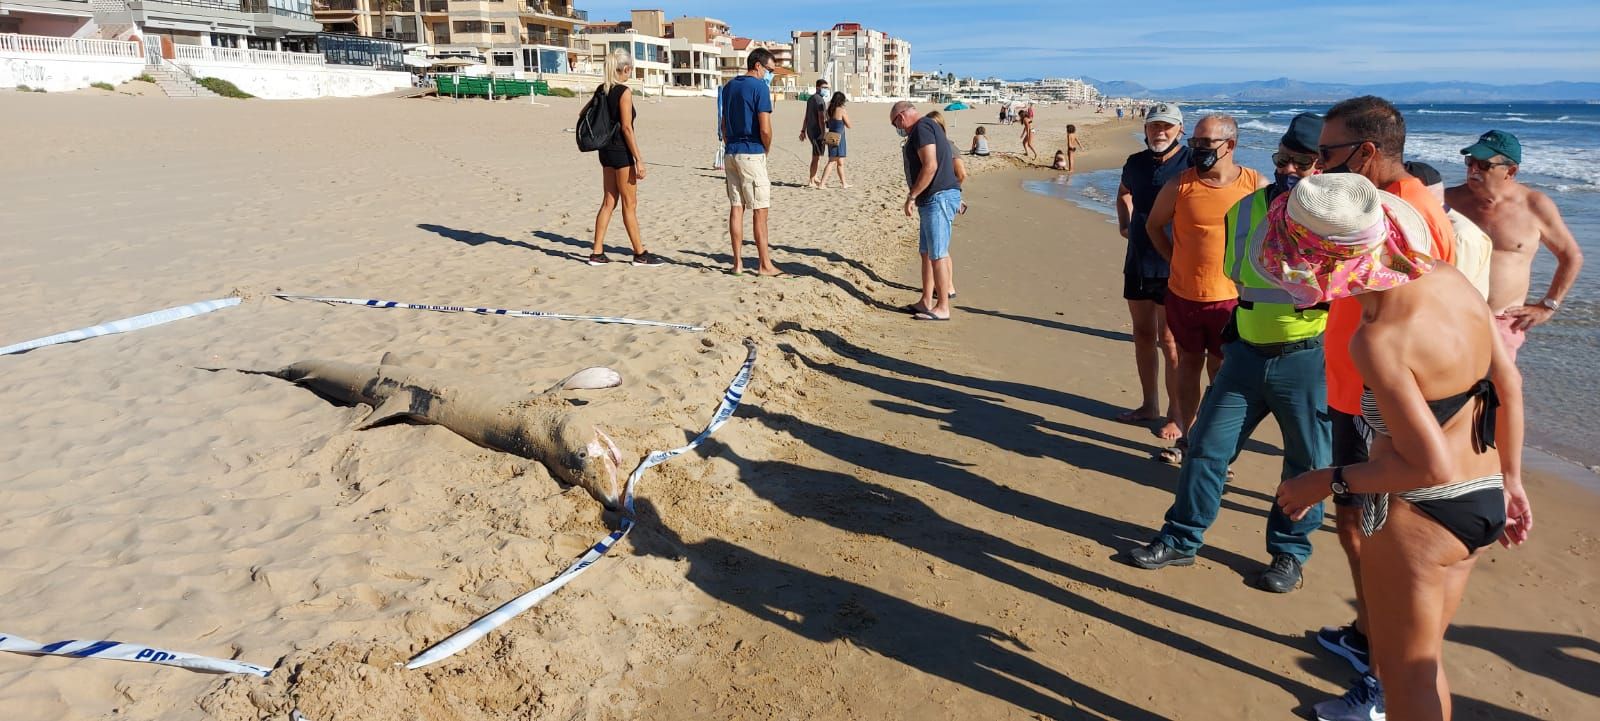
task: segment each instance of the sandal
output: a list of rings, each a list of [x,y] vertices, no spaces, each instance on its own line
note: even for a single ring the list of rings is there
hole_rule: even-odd
[[[1181,466],[1185,457],[1188,446],[1187,438],[1180,438],[1173,446],[1159,451],[1155,458],[1171,465]]]

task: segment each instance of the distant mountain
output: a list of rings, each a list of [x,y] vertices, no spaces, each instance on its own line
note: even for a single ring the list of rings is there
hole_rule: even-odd
[[[1125,81],[1101,81],[1084,78],[1104,95],[1112,97],[1155,98],[1198,101],[1275,102],[1305,102],[1332,101],[1364,94],[1374,94],[1395,102],[1410,103],[1427,102],[1450,103],[1549,101],[1584,101],[1600,99],[1600,82],[1550,82],[1538,84],[1502,85],[1462,82],[1422,82],[1361,85],[1353,84],[1304,82],[1287,78],[1231,83],[1203,83],[1164,89],[1150,89],[1136,83]]]

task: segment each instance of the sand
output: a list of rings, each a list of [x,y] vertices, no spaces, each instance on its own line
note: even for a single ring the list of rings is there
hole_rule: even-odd
[[[1110,560],[1160,522],[1176,472],[1146,460],[1155,438],[1104,418],[1134,395],[1119,288],[1120,238],[1099,217],[1018,191],[1011,159],[982,159],[956,237],[958,319],[948,324],[914,324],[892,309],[911,300],[915,223],[901,215],[900,159],[884,105],[852,104],[851,190],[807,190],[797,102],[779,104],[773,169],[775,259],[794,279],[731,277],[710,100],[641,102],[639,133],[649,167],[640,212],[647,248],[676,262],[661,268],[583,266],[600,189],[594,158],[576,152],[569,132],[580,101],[486,103],[442,100],[188,101],[120,95],[0,95],[0,129],[16,142],[0,190],[5,343],[233,292],[242,306],[153,329],[0,358],[0,404],[14,421],[0,455],[0,630],[39,640],[112,638],[278,666],[271,679],[222,678],[155,666],[0,654],[0,700],[15,719],[283,719],[296,708],[312,721],[692,718],[1273,718],[1341,690],[1347,670],[1312,651],[1306,631],[1348,619],[1349,587],[1332,533],[1320,535],[1304,591],[1271,598],[1245,586],[1262,563],[1260,520],[1276,477],[1270,432],[1240,461],[1241,476],[1198,567],[1151,575]],[[540,464],[480,448],[440,427],[399,424],[355,431],[361,414],[269,377],[199,372],[198,366],[273,368],[310,357],[370,363],[389,352],[409,365],[478,375],[538,391],[584,365],[618,368],[623,387],[589,395],[630,462],[699,430],[742,358],[746,335],[762,352],[745,408],[710,444],[645,476],[640,529],[590,574],[454,659],[411,673],[394,665],[564,567],[615,522],[586,492],[558,484]],[[1579,718],[1596,696],[1592,560],[1595,495],[1537,474],[1529,480],[1541,518],[1530,548],[1494,552],[1479,570],[1449,647],[1461,718]],[[709,325],[704,332],[287,303],[275,291],[640,317]],[[1133,127],[1084,133],[1087,168],[1120,161]],[[1104,118],[1047,107],[1037,145],[1047,163],[1063,124]],[[954,116],[960,145],[992,114],[981,108]],[[1020,127],[990,126],[993,147],[1015,151]],[[625,258],[620,218],[607,243]]]

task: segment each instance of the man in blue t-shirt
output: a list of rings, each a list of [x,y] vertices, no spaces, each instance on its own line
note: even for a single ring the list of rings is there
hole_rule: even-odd
[[[1176,390],[1177,347],[1165,320],[1163,305],[1170,268],[1166,260],[1155,249],[1146,229],[1146,220],[1163,185],[1190,166],[1190,149],[1179,142],[1183,135],[1183,115],[1177,105],[1158,102],[1146,113],[1144,126],[1146,149],[1129,156],[1123,168],[1116,206],[1121,235],[1128,240],[1123,271],[1123,294],[1131,316],[1137,369],[1142,389],[1142,404],[1115,417],[1119,422],[1141,424],[1165,420],[1157,435],[1173,442],[1182,436],[1170,405]],[[1164,415],[1161,410],[1158,384],[1164,366],[1169,407]]]
[[[933,119],[922,116],[912,103],[903,100],[892,107],[890,119],[899,134],[908,138],[902,150],[908,190],[903,210],[908,217],[915,211],[920,220],[919,249],[921,256],[922,296],[919,302],[909,307],[917,320],[949,321],[951,310],[949,298],[952,281],[952,265],[949,253],[953,220],[962,208],[961,188],[953,147],[947,138],[943,127]]]
[[[771,116],[772,110],[770,79],[775,63],[771,52],[763,47],[750,52],[747,62],[747,72],[730,80],[722,89],[722,135],[725,140],[725,180],[730,205],[729,228],[732,245],[732,274],[742,274],[742,229],[744,208],[752,209],[752,228],[758,251],[758,274],[765,276],[783,275],[770,261],[768,241],[768,210],[770,206],[770,185],[766,161],[772,138]]]

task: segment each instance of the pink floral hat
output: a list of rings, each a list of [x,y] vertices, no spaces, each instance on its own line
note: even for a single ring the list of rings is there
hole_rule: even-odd
[[[1378,190],[1368,179],[1355,173],[1318,174],[1302,179],[1291,192],[1278,197],[1269,208],[1264,239],[1251,259],[1260,274],[1284,288],[1301,308],[1363,293],[1390,290],[1431,271],[1436,261],[1430,257],[1430,233],[1422,215],[1400,197]]]

